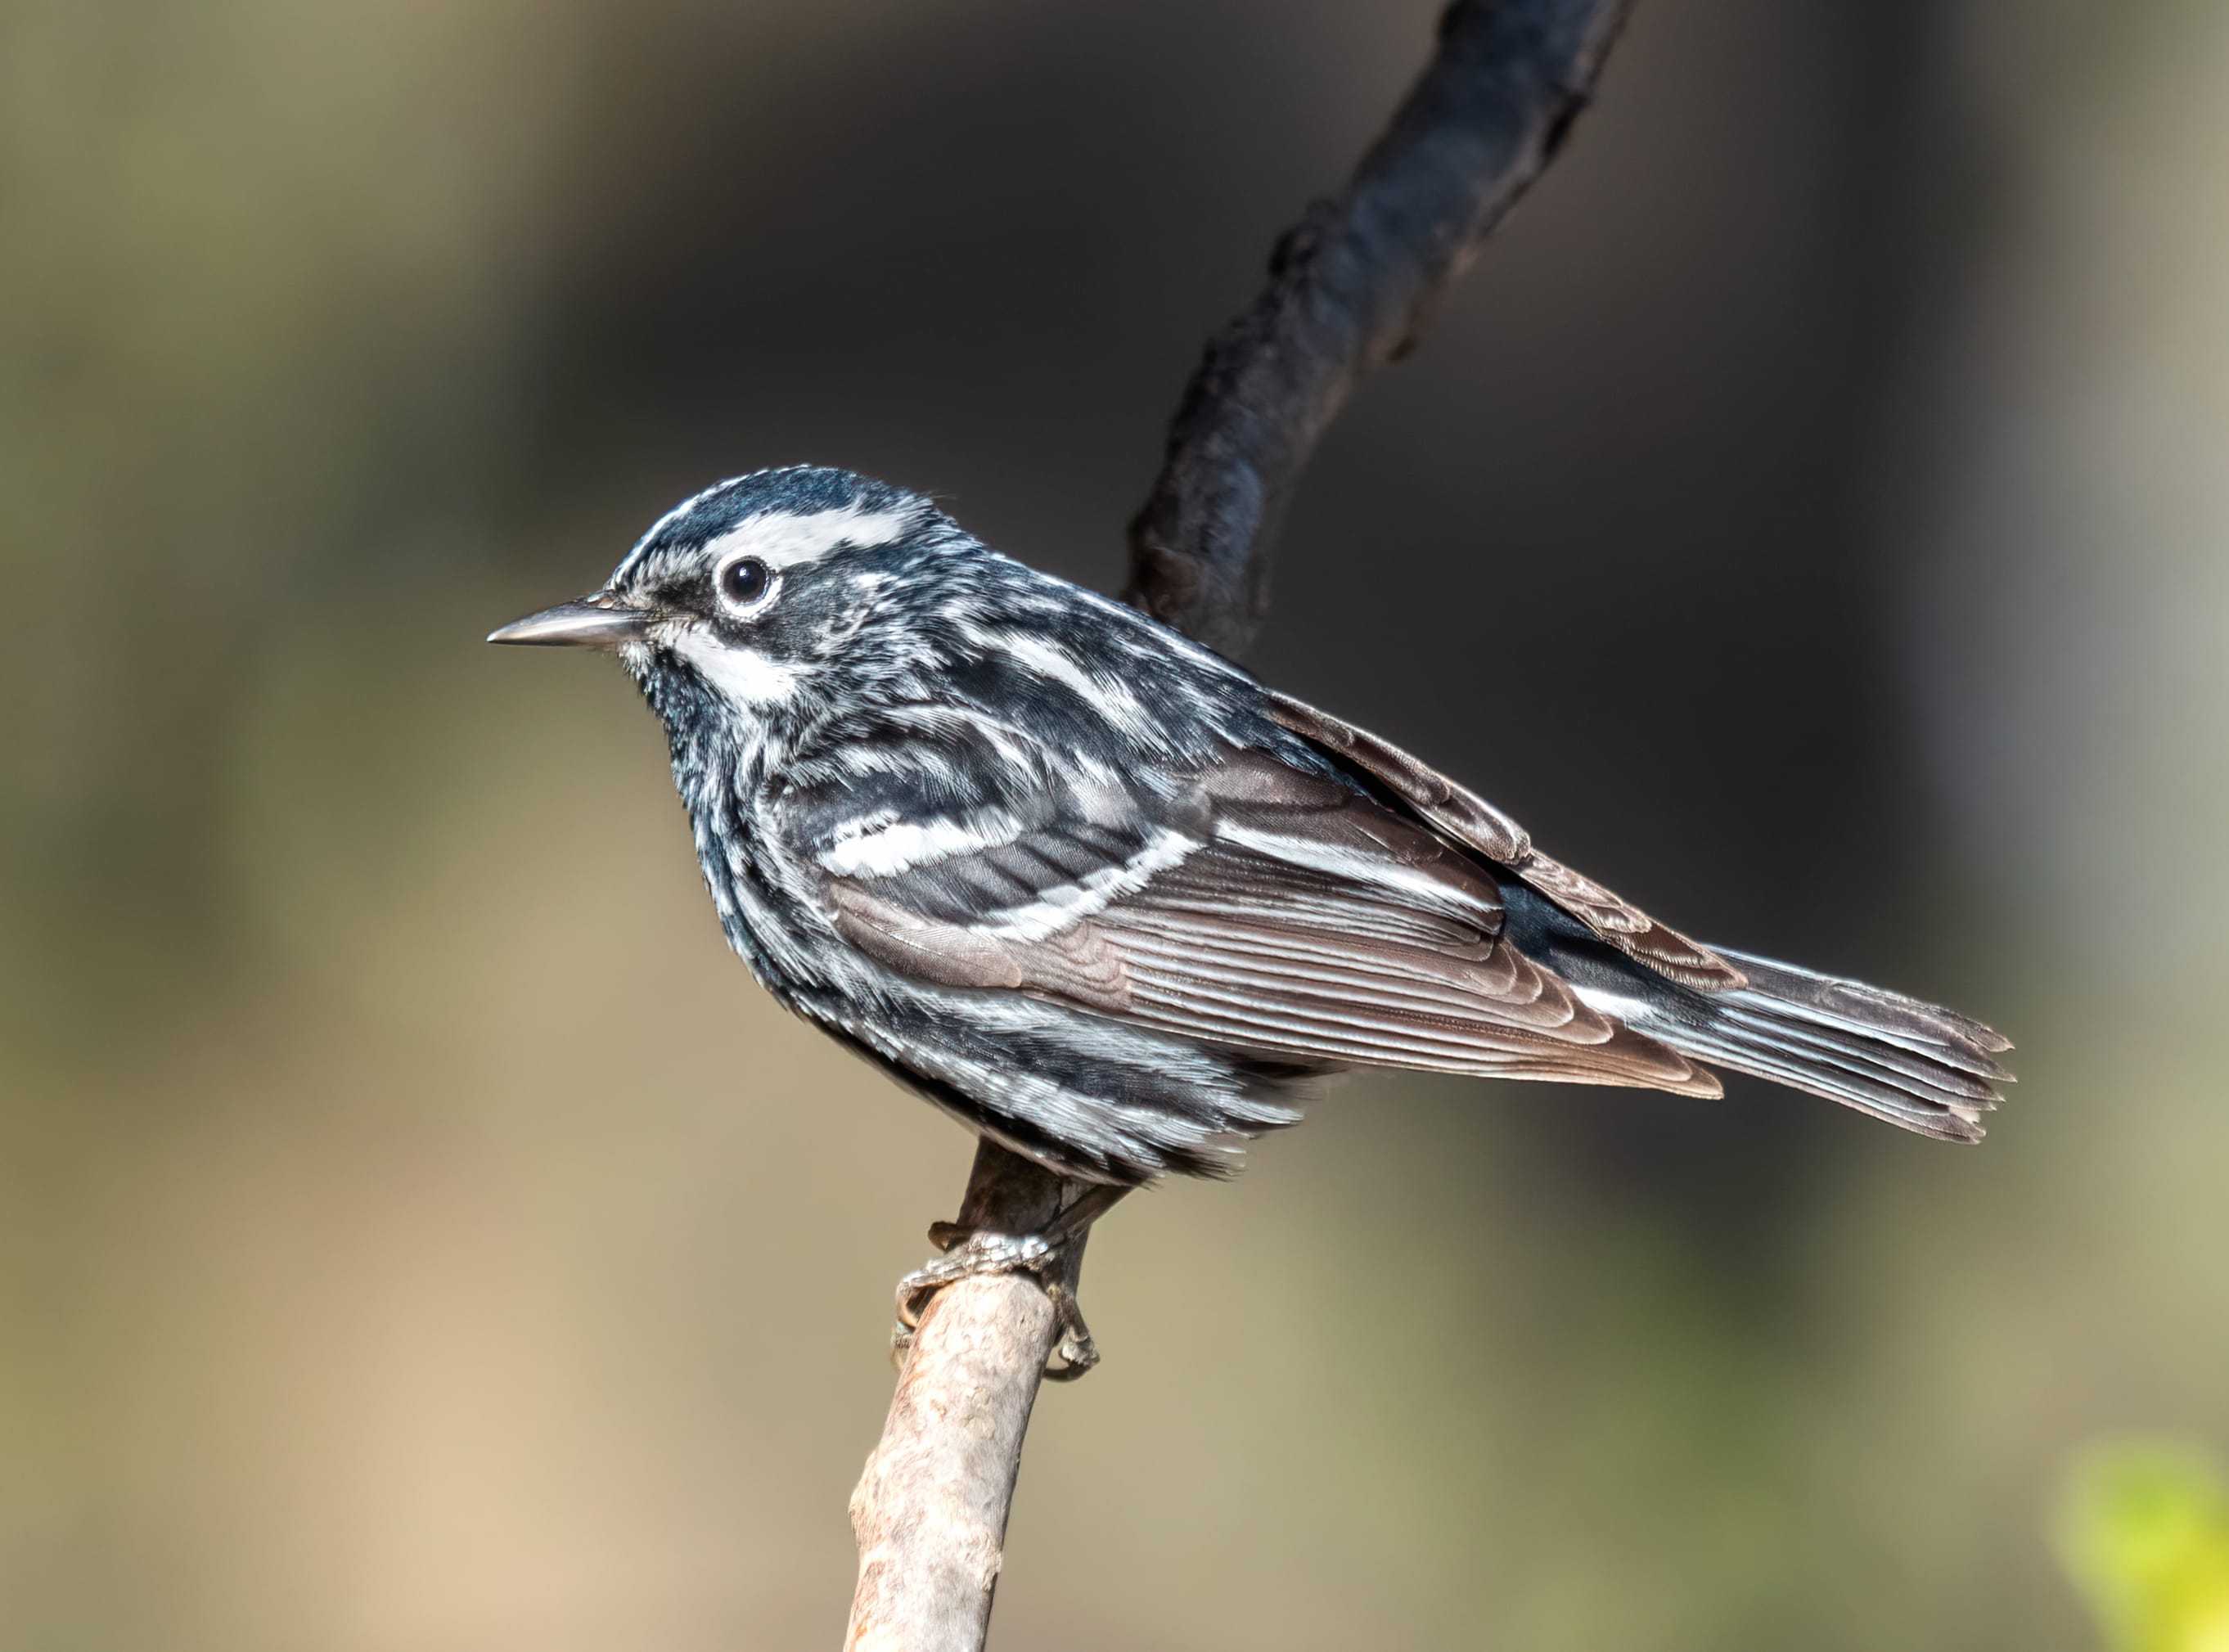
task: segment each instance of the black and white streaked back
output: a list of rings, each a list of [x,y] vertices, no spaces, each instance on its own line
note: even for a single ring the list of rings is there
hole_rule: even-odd
[[[1124,1185],[1230,1167],[1238,1142],[1294,1120],[1295,1087],[1317,1073],[1359,1064],[1719,1093],[1700,1057],[1815,1091],[1925,1134],[1972,1141],[2002,1078],[1997,1034],[1946,1010],[1696,943],[1537,850],[1515,821],[1396,747],[1283,696],[1145,615],[989,550],[922,496],[834,469],[790,467],[725,481],[661,517],[590,602],[564,611],[609,635],[664,723],[703,873],[728,938],[773,993],[979,1131],[1068,1174]]]
[[[1085,904],[1112,897],[1199,845],[1179,818],[1187,776],[1237,747],[1275,747],[1296,766],[1329,773],[1330,765],[1265,716],[1263,690],[1240,669],[1140,614],[988,550],[923,497],[837,471],[803,467],[759,472],[710,488],[661,518],[613,573],[603,595],[659,616],[621,658],[667,727],[676,782],[691,813],[700,864],[726,936],[772,993],[975,1128],[1078,1174],[1123,1181],[1228,1167],[1238,1140],[1293,1121],[1291,1085],[1310,1065],[1201,1050],[1192,1042],[1018,995],[986,995],[922,981],[862,953],[835,929],[826,907],[829,879],[901,880],[954,919],[1016,935],[1047,930]],[[768,599],[745,615],[723,608],[719,571],[741,557],[761,561],[773,577]]]

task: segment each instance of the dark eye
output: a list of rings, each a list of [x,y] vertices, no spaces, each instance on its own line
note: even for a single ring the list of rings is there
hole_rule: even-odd
[[[771,586],[772,575],[766,563],[755,557],[743,557],[727,564],[720,569],[716,579],[721,598],[732,607],[745,608],[754,606],[765,598]]]

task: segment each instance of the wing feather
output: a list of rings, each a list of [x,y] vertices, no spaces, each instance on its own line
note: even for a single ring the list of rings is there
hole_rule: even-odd
[[[1392,744],[1288,696],[1269,692],[1269,714],[1282,727],[1381,784],[1447,836],[1510,870],[1605,941],[1668,979],[1708,992],[1735,990],[1749,984],[1743,971],[1716,953],[1654,919],[1613,892],[1533,848],[1529,835],[1513,820],[1480,797]]]
[[[1166,1029],[1294,1054],[1434,1070],[1548,1078],[1571,1077],[1716,1095],[1716,1080],[1666,1046],[1628,1031],[1580,1001],[1566,985],[1498,937],[1472,935],[1461,955],[1310,929],[1288,915],[1272,929],[1159,908],[1151,884],[1092,921],[1123,962],[1131,1017]],[[1244,877],[1244,861],[1211,849],[1199,857],[1235,878]]]
[[[1349,967],[1345,961],[1318,948],[1230,946],[1198,935],[1162,935],[1127,923],[1102,926],[1117,952],[1127,961],[1132,981],[1191,979],[1267,993],[1287,992],[1297,1000],[1322,999],[1342,1004],[1359,1015],[1381,1010],[1395,1016],[1457,1025],[1476,1019],[1480,993],[1449,986],[1436,992],[1433,979]],[[1567,1008],[1551,1001],[1545,1013],[1533,1019],[1512,1016],[1513,1025],[1564,1028],[1579,1019]],[[1520,1012],[1525,1006],[1503,999],[1504,1006]]]
[[[1198,989],[1148,992],[1139,998],[1129,1018],[1147,1025],[1243,1047],[1268,1049],[1330,1061],[1485,1077],[1555,1080],[1668,1090],[1712,1098],[1723,1093],[1713,1076],[1678,1058],[1667,1064],[1664,1047],[1619,1026],[1607,1045],[1561,1051],[1550,1047],[1504,1048],[1472,1039],[1436,1044],[1412,1034],[1400,1038],[1374,1037],[1346,1017],[1314,1021],[1287,1010],[1270,1019],[1248,1008],[1233,1009]]]
[[[1233,751],[1198,776],[1192,793],[1117,819],[1104,795],[1089,801],[1105,819],[1091,830],[1077,825],[1075,808],[1049,800],[1033,824],[1003,817],[998,832],[941,831],[905,839],[925,849],[918,859],[882,855],[876,876],[848,877],[823,860],[833,920],[852,943],[900,973],[954,987],[1010,990],[1189,1038],[1298,1060],[1657,1087],[1703,1096],[1719,1093],[1716,1079],[1668,1047],[1619,1025],[1502,936],[1500,890],[1469,855],[1339,781],[1295,768],[1266,752]]]

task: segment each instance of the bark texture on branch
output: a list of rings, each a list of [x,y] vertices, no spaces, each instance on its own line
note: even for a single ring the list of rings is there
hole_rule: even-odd
[[[1630,0],[1455,0],[1442,16],[1436,55],[1342,194],[1316,204],[1278,243],[1262,296],[1211,344],[1179,408],[1160,478],[1131,530],[1132,568],[1125,599],[1226,654],[1242,652],[1267,604],[1269,550],[1299,475],[1321,433],[1363,374],[1410,348],[1436,297],[1551,157],[1587,97]],[[1025,1432],[1059,1328],[1053,1304],[1037,1278],[1013,1275],[964,1280],[937,1293],[920,1322],[885,1426],[850,1503],[862,1562],[845,1646],[864,1652],[973,1652],[984,1644]],[[980,1145],[960,1218],[961,1227],[1016,1235],[1037,1232],[1086,1191],[986,1141]],[[1083,1246],[1079,1237],[1065,1253],[1071,1291]]]
[[[1132,572],[1125,599],[1229,656],[1242,654],[1268,604],[1269,549],[1314,444],[1363,375],[1412,349],[1436,299],[1546,164],[1586,101],[1630,0],[1455,0],[1442,16],[1436,55],[1341,194],[1316,202],[1276,243],[1266,286],[1249,308],[1210,343],[1173,420],[1161,472],[1130,530]]]
[[[899,1380],[881,1441],[870,1456],[849,1506],[861,1567],[845,1646],[860,1652],[978,1648],[986,1634],[1025,1432],[1044,1367],[1060,1336],[1053,1303],[1036,1276],[1009,1273],[967,1279],[939,1290],[925,1311]],[[980,1142],[958,1220],[961,1227],[1010,1233],[1038,1232],[1085,1190],[986,1140]],[[1083,1248],[1081,1237],[1066,1249],[1063,1278],[1075,1289]]]

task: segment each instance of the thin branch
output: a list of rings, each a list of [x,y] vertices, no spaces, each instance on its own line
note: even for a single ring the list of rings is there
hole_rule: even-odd
[[[1061,1334],[1053,1303],[1035,1276],[1005,1273],[964,1279],[937,1292],[924,1313],[896,1391],[882,1440],[870,1456],[849,1506],[860,1556],[860,1569],[845,1644],[848,1652],[912,1652],[915,1649],[979,1649],[986,1631],[1024,1436],[1042,1377]],[[1040,1231],[1087,1190],[986,1140],[980,1141],[957,1226],[1017,1235]],[[1084,1235],[1064,1248],[1063,1282],[1071,1293],[1077,1286]]]
[[[1132,572],[1125,598],[1196,639],[1233,656],[1243,652],[1268,604],[1269,552],[1301,474],[1322,433],[1363,376],[1413,348],[1440,295],[1548,163],[1586,102],[1631,0],[1455,0],[1442,16],[1435,57],[1340,195],[1315,202],[1274,249],[1268,284],[1251,306],[1210,343],[1173,421],[1161,473],[1131,529]]]
[[[1249,310],[1211,342],[1174,418],[1163,472],[1131,531],[1133,565],[1127,600],[1226,653],[1242,651],[1267,605],[1269,551],[1297,479],[1319,437],[1361,376],[1410,349],[1437,296],[1552,156],[1590,91],[1630,0],[1455,0],[1442,17],[1435,56],[1343,193],[1315,205],[1276,246],[1266,288]],[[1052,1302],[1035,1277],[1009,1275],[962,1280],[934,1296],[916,1332],[884,1429],[850,1503],[862,1562],[845,1646],[858,1652],[973,1652],[986,1636],[1025,1431],[1059,1331]],[[986,1141],[980,1144],[959,1226],[1012,1235],[1037,1232],[1086,1191]],[[1081,1263],[1081,1237],[1065,1250],[1069,1289]]]

